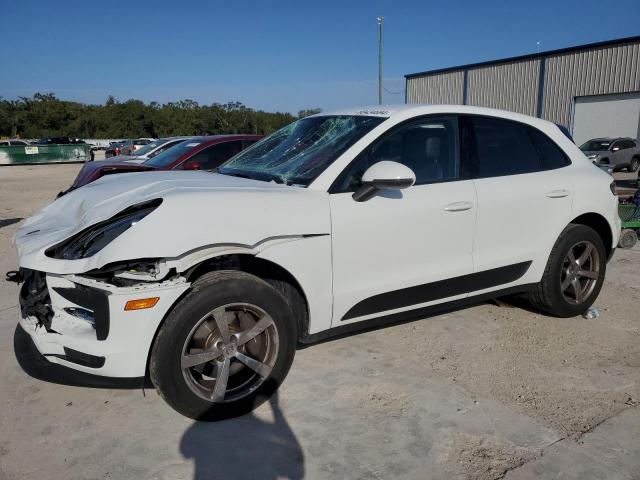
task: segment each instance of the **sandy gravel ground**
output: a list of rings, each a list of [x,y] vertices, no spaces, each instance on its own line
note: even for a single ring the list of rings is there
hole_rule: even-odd
[[[640,478],[640,247],[617,252],[609,267],[605,285],[596,305],[603,310],[598,319],[571,318],[562,320],[543,316],[519,304],[484,304],[414,322],[336,340],[298,351],[291,373],[275,399],[252,414],[239,419],[209,425],[179,417],[162,402],[150,386],[114,384],[51,366],[39,357],[16,326],[17,287],[7,283],[0,286],[0,479],[139,478],[299,478],[328,479],[444,478],[479,479],[518,478]],[[0,167],[0,273],[18,266],[10,239],[20,220],[36,212],[71,182],[80,165]]]

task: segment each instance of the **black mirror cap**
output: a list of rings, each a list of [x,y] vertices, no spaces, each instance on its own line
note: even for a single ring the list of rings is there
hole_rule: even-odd
[[[408,188],[414,184],[414,180],[410,177],[405,179],[380,179],[365,183],[354,192],[352,196],[353,199],[358,202],[363,202],[368,200],[373,197],[378,190],[396,190]]]

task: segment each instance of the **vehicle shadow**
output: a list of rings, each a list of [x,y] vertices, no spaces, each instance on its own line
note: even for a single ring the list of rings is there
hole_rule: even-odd
[[[304,455],[300,444],[285,418],[278,404],[278,396],[277,392],[268,401],[274,418],[273,422],[263,420],[255,416],[253,412],[237,418],[215,422],[195,422],[183,435],[180,445],[181,454],[186,458],[194,459],[194,480],[258,479],[262,480],[281,479],[295,480],[305,478]]]
[[[14,333],[14,351],[18,364],[26,374],[36,379],[52,383],[73,386],[93,388],[116,389],[126,389],[155,388],[147,378],[108,378],[84,373],[59,365],[51,363],[37,350],[31,338],[18,324]]]

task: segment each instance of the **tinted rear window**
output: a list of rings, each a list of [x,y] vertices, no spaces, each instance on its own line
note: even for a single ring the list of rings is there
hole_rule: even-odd
[[[475,134],[477,159],[473,173],[474,178],[480,178],[528,173],[539,170],[541,166],[537,155],[525,130],[521,124],[500,119],[484,117],[474,117],[472,121]]]
[[[473,117],[472,122],[475,135],[476,157],[472,170],[473,177],[480,178],[521,174],[564,167],[570,163],[569,159],[560,148],[549,138],[537,129],[522,123],[501,119],[486,117]]]

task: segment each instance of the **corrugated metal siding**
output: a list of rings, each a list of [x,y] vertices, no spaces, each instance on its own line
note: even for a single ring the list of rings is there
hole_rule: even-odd
[[[543,117],[551,121],[569,126],[572,120],[571,116],[574,97],[581,96],[640,91],[640,42],[623,45],[617,45],[591,50],[567,53],[548,57],[545,72],[545,91]]]
[[[463,100],[463,86],[464,78],[462,70],[443,74],[429,75],[421,77],[409,78],[407,81],[407,103],[449,104],[462,104]]]
[[[467,103],[470,105],[501,109],[532,115],[536,115],[540,60],[535,59],[526,61],[507,63],[472,69],[468,70],[468,88]]]

